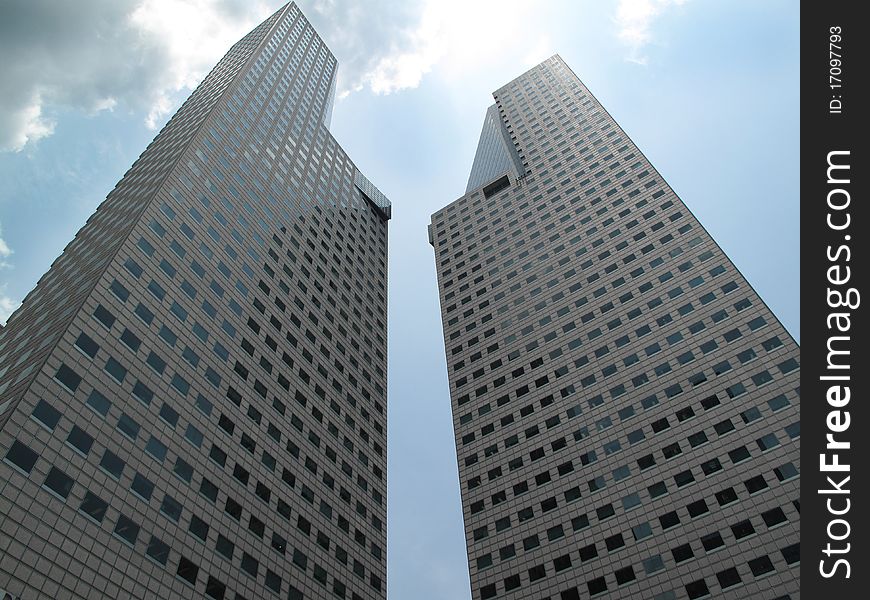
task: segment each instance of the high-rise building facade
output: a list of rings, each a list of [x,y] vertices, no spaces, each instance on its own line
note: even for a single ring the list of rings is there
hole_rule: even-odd
[[[705,598],[797,599],[799,595],[799,347],[671,188],[558,55],[497,90],[487,115],[465,195],[433,215],[429,235],[435,250],[473,598],[573,600],[592,597],[674,600]]]
[[[295,4],[286,5],[233,46],[157,136],[0,331],[0,589],[19,598],[211,598],[220,599],[385,598],[386,522],[386,257],[390,202],[363,176],[328,131],[336,78],[336,60]]]

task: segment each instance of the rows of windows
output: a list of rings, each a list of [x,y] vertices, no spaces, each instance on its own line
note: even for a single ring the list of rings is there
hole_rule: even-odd
[[[171,556],[178,554],[174,572],[178,578],[194,586],[198,585],[200,567],[180,551],[173,551],[170,545],[156,536],[143,532],[141,524],[120,510],[114,519],[108,519],[111,504],[90,490],[85,489],[77,510],[99,527],[106,523],[117,538],[129,545],[142,551],[147,558],[164,568],[170,568]],[[283,579],[288,574],[260,568],[258,560],[246,552],[236,550],[236,546],[230,538],[218,533],[215,540],[215,549],[218,555],[233,563],[238,556],[241,571],[255,579],[262,573],[265,587],[276,594],[282,592]],[[56,466],[52,466],[43,481],[42,486],[63,502],[69,500],[76,484],[72,477]],[[28,476],[38,460],[38,453],[19,441],[14,440],[4,459]],[[294,566],[304,572],[308,570],[309,557],[299,547],[290,551],[287,540],[273,531],[270,544],[272,549],[282,555],[287,555]],[[205,575],[205,597],[223,600],[227,591],[227,585],[215,576]],[[138,496],[147,502],[154,492],[154,485],[138,472],[133,478],[131,489]],[[189,534],[206,543],[211,529],[206,520],[193,514],[188,527]],[[181,517],[182,505],[165,495],[159,510],[168,520],[178,523]],[[119,476],[124,467],[122,460],[107,452],[100,464],[112,476]],[[328,574],[325,568],[317,564],[312,564],[313,578],[325,586]],[[77,449],[81,448],[81,434],[75,426],[66,442]],[[249,530],[259,537],[264,537],[263,524],[252,515]],[[347,586],[336,578],[333,582],[332,591],[339,598],[346,597]],[[312,535],[311,524],[300,515],[296,526],[307,535]],[[316,539],[318,545],[328,550],[332,542],[323,532],[317,532]],[[335,544],[335,557],[344,564],[349,564],[348,552]],[[365,575],[364,565],[352,558],[353,573],[362,579]],[[304,595],[295,587],[289,584],[289,598],[301,600]],[[383,586],[378,576],[371,574],[371,584],[376,590]],[[241,507],[228,502],[226,511],[241,511]],[[46,417],[46,408],[39,409],[40,417]],[[355,600],[363,597],[354,592],[351,597]],[[235,594],[236,600],[243,600],[241,595]],[[217,490],[215,486],[213,492],[216,498]]]
[[[226,462],[226,453],[216,445],[212,445],[212,449],[209,454],[213,461],[222,464]],[[99,306],[96,317],[107,326],[111,326],[114,319],[104,308]],[[218,424],[226,434],[232,434],[234,428],[233,421],[222,415]],[[247,485],[248,471],[238,464],[233,471],[235,478]],[[255,447],[253,440],[242,433],[241,447],[252,453]],[[300,492],[303,498],[314,504],[314,498],[312,490],[306,486],[302,486]],[[268,500],[270,491],[261,484],[257,484],[256,493],[262,499]],[[317,463],[306,457],[304,462],[307,469],[316,475],[318,468]],[[274,458],[264,450],[262,461],[264,465],[269,466],[274,470]],[[284,468],[282,479],[285,483],[295,484],[295,477]],[[250,405],[248,411],[248,417],[256,422],[260,421],[259,412]],[[298,458],[299,450],[295,443],[288,440],[287,451]],[[269,434],[276,442],[280,440],[280,431],[274,427],[269,427]],[[382,559],[382,550],[372,541],[372,553],[377,559]],[[343,529],[350,535],[349,523],[339,515],[339,527]],[[342,487],[340,498],[350,505],[351,501],[350,494]],[[228,511],[237,511],[238,503],[228,498],[227,503]],[[379,531],[383,527],[377,516],[372,514],[372,522]],[[200,396],[197,400],[197,404],[200,409],[208,405],[210,410],[210,404]],[[357,512],[365,517],[366,511],[364,505],[357,502]],[[127,328],[122,334],[122,341],[126,338],[127,342],[131,342],[135,347]],[[324,481],[330,488],[333,484],[331,476],[324,472]],[[347,464],[342,462],[344,474],[351,475],[352,471]],[[335,453],[330,451],[328,445],[325,453],[335,463]],[[321,511],[326,510],[331,513],[332,508],[321,500]],[[280,412],[284,408],[281,403],[276,401],[272,406]],[[355,539],[359,542],[361,538],[364,544],[365,537],[360,538],[360,531],[356,530]],[[306,403],[304,397],[297,394],[297,400],[302,404]],[[317,440],[317,436],[309,434],[308,441],[313,442]],[[83,345],[93,350],[92,344],[82,340]],[[259,520],[253,518],[251,526],[256,528]],[[139,395],[150,395],[150,391],[140,390]],[[312,412],[317,419],[318,410],[312,405]],[[229,397],[235,403],[240,404],[242,399]],[[210,489],[214,486],[204,484],[203,489]],[[165,362],[160,360],[157,364],[162,368]],[[180,392],[183,390],[173,383],[174,387]],[[279,515],[282,509],[282,504],[279,500]],[[374,581],[380,586],[379,580],[375,575]],[[154,361],[148,361],[154,369]],[[190,439],[190,429],[188,429],[188,442]],[[166,342],[166,333],[161,336]],[[301,420],[297,426],[301,430]],[[333,402],[333,411],[337,406]],[[331,433],[337,434],[337,430],[331,431]],[[110,364],[121,364],[116,361]],[[296,425],[295,418],[291,422]],[[63,378],[63,375],[59,374],[59,378]],[[328,545],[328,536],[325,541]],[[318,420],[323,420],[321,415]],[[70,385],[73,389],[76,385]],[[135,396],[137,388],[134,388]],[[315,445],[319,446],[319,440]]]
[[[89,320],[72,331],[73,355],[55,363],[54,379],[85,400],[97,417],[86,411],[63,431],[67,445],[164,517],[232,562],[233,567],[206,577],[206,596],[223,599],[227,587],[221,580],[238,567],[272,591],[287,590],[287,575],[244,547],[230,532],[248,532],[291,561],[337,597],[359,597],[339,577],[351,572],[371,590],[382,591],[385,385],[386,227],[353,186],[355,168],[316,115],[326,111],[336,62],[294,5],[287,7],[236,45],[115,190],[110,218],[99,220],[96,240],[121,243],[146,206],[155,206],[130,242],[138,242],[135,251],[120,258],[124,268],[111,271],[108,296],[100,286],[95,317],[105,330]],[[164,566],[170,563],[184,581],[196,582],[199,562],[156,529],[149,542],[138,510],[113,516],[102,487],[99,495],[80,488],[69,465],[51,465],[44,487],[69,502],[84,494],[81,511]],[[82,274],[105,271],[89,260],[77,264],[56,287],[65,293],[94,287]],[[46,395],[36,403],[33,419],[57,433],[61,407]],[[26,472],[32,450],[15,441],[7,459]],[[164,201],[146,202],[173,168],[177,178]],[[216,505],[213,516],[195,513],[187,488]],[[138,458],[100,441],[117,431],[122,446],[140,451],[144,467],[135,466]],[[206,117],[210,119],[185,165],[175,165]],[[274,30],[244,78],[235,77],[274,24]],[[82,256],[111,258],[116,250],[96,242]],[[335,554],[334,575],[314,560],[325,552]],[[347,507],[348,519],[328,503],[336,495]],[[163,491],[164,473],[184,483]],[[270,390],[262,373],[272,376],[284,390]],[[305,542],[293,549],[291,540],[310,538],[310,566]],[[304,502],[281,498],[288,488],[296,491]],[[38,323],[28,334],[57,324],[53,314],[51,322]],[[312,393],[290,390],[305,381]],[[290,598],[302,598],[302,590],[290,587]],[[89,388],[96,379],[107,392]],[[117,401],[131,394],[138,402]],[[285,467],[282,449],[292,458]],[[290,230],[279,225],[279,212]],[[192,206],[198,192],[202,205]]]
[[[486,541],[487,548],[499,545],[498,536],[511,538],[510,528],[546,517],[547,527],[534,533],[525,527],[521,545],[516,543],[502,544],[497,552],[485,551],[475,557],[473,565],[478,571],[487,569],[498,561],[511,561],[521,549],[526,563],[534,559],[534,555],[549,552],[545,544],[558,542],[567,536],[605,522],[618,515],[617,509],[621,506],[623,512],[628,513],[642,505],[639,494],[629,494],[615,504],[607,502],[588,512],[578,514],[581,509],[577,504],[567,514],[572,515],[568,522],[559,522],[559,518],[566,513],[553,513],[561,504],[570,505],[580,499],[582,495],[578,485],[557,496],[548,497],[535,504],[530,504],[511,514],[495,519],[492,524],[472,528],[472,539],[476,542]],[[684,506],[673,508],[673,500],[665,499],[655,505],[667,510],[656,515],[648,508],[644,515],[652,518],[631,527],[631,535],[618,531],[619,525],[610,524],[609,534],[605,539],[605,547],[612,552],[634,541],[639,543],[652,536],[665,532],[683,523],[712,513],[719,508],[727,507],[745,497],[754,496],[770,488],[770,483],[761,472],[745,479],[740,487],[728,486],[714,492],[709,498],[695,497]],[[781,482],[788,481],[798,476],[797,467],[788,462],[774,468],[773,475]],[[770,528],[788,521],[781,508],[773,508],[760,514]],[[676,474],[673,478],[676,488],[683,488],[697,481],[691,468]],[[705,477],[711,477],[725,468],[717,459],[709,459],[699,465]],[[662,498],[669,493],[664,481],[648,486],[645,494],[651,500]],[[597,557],[596,543],[585,546],[590,554],[584,559],[584,563]],[[520,499],[524,492],[520,490],[513,496]],[[590,533],[584,532],[581,539],[590,539]],[[716,485],[712,479],[707,485]],[[799,511],[799,504],[795,503],[795,508]]]
[[[550,431],[562,422],[556,414],[544,423],[527,427],[524,431],[525,439],[530,440],[542,432],[546,432],[552,456],[567,449],[570,437],[584,452],[575,452],[580,458],[561,462],[555,468],[559,475],[576,478],[578,469],[591,466],[599,460],[599,453],[589,445],[589,438],[614,426],[612,417],[599,418],[592,431],[585,425],[575,429],[571,434],[559,437],[559,431]],[[505,450],[512,448],[528,451],[528,463],[524,453],[513,456],[508,462],[494,465],[499,449],[498,444],[487,446],[480,457],[477,453],[464,457],[465,474],[470,474],[474,470],[469,468],[483,458],[487,483],[497,481],[503,476],[543,460],[547,456],[546,445],[530,450],[531,444],[520,446],[521,442],[518,433],[505,439]],[[718,439],[736,431],[735,420],[747,426],[755,422],[762,423],[763,415],[758,407],[746,408],[741,404],[731,416],[715,422],[710,431]],[[609,474],[599,475],[589,482],[590,492],[603,488],[609,476],[615,482],[628,480],[633,474],[629,465],[621,465]],[[688,435],[685,441],[689,450],[693,452],[711,441],[704,428]],[[754,444],[761,453],[775,447],[783,442],[771,431],[757,438]],[[641,443],[647,438],[641,428],[627,435],[628,444],[638,455],[646,449]],[[658,450],[666,461],[683,453],[683,447],[679,441],[672,441]],[[669,431],[671,424],[667,416],[652,421],[651,430],[653,437],[668,430],[667,437],[673,440],[673,433]],[[692,405],[686,405],[673,413],[677,424],[681,424],[695,418],[696,412]],[[767,402],[768,407],[774,414],[791,404],[786,394],[778,394]],[[699,406],[706,412],[722,406],[719,396],[713,394],[702,399]],[[601,457],[609,457],[619,451],[620,445],[612,440],[602,445]],[[799,420],[784,428],[784,439],[794,439],[800,435]],[[636,416],[632,404],[619,409],[619,418],[622,423]],[[729,456],[742,459],[752,452],[743,444],[729,451]],[[637,462],[642,470],[655,464],[654,453],[647,453]],[[539,485],[550,482],[552,476],[551,467],[534,476]],[[466,485],[470,491],[482,485],[484,473],[467,480]],[[471,506],[472,514],[482,511],[484,506],[483,500],[474,500],[473,494]],[[651,395],[641,404],[647,409],[658,405],[657,397]],[[568,422],[580,412],[577,406],[567,409]],[[492,493],[493,506],[496,498],[506,497],[506,491]],[[529,482],[520,482],[516,487],[527,491]],[[581,487],[577,486],[575,494],[579,497]],[[551,398],[543,400],[542,404],[553,402]]]
[[[646,346],[643,352],[630,354],[621,360],[625,367],[640,363],[663,351],[658,341]],[[459,417],[459,429],[466,431],[476,418],[486,417],[494,408],[490,402],[478,407],[476,413],[466,412]],[[584,366],[609,354],[611,349],[607,346],[602,346],[591,355],[574,354],[574,366]],[[736,353],[735,358],[741,366],[758,358],[758,353],[751,346]],[[782,342],[778,336],[772,336],[761,343],[758,349],[768,353],[773,352],[782,347]],[[632,373],[630,375],[634,389],[645,386],[650,380],[647,373],[642,371],[638,374]],[[790,358],[779,362],[777,368],[783,374],[789,373],[797,368],[796,359]],[[714,376],[722,376],[733,368],[728,360],[719,362],[713,370]],[[678,368],[695,360],[694,354],[690,350],[677,357]],[[619,418],[623,420],[635,414],[635,405],[620,408]],[[654,369],[655,375],[663,375],[671,372],[670,363],[666,361]],[[529,376],[545,363],[542,355],[528,363],[531,370]],[[568,374],[570,363],[553,370],[553,376],[557,379]],[[517,415],[513,412],[502,416],[499,422],[504,427],[514,422]],[[600,369],[605,378],[618,370],[617,362]],[[518,378],[525,374],[525,366],[516,365],[510,376]],[[481,428],[480,434],[484,436],[493,431],[497,420]],[[701,376],[693,375],[689,382],[692,388],[703,383]],[[642,402],[643,408],[648,408],[658,403],[655,398],[650,397]],[[511,401],[503,396],[496,400],[496,407],[506,406]],[[577,405],[568,417],[576,416],[582,413],[582,406]],[[602,403],[597,396],[589,402],[590,409]],[[534,407],[525,407],[525,411],[518,416],[524,417],[534,411]],[[550,352],[550,358],[561,356],[562,348]],[[535,381],[542,381],[541,387],[549,383],[549,376],[545,382],[540,376]],[[768,377],[760,375],[756,378],[762,383]],[[540,407],[544,408],[549,403],[542,400]],[[733,395],[739,390],[729,386]],[[672,376],[663,382],[672,381]]]
[[[563,600],[578,600],[582,597],[595,597],[618,589],[638,581],[638,576],[653,576],[665,568],[663,556],[656,554],[645,559],[638,565],[627,565],[616,570],[611,574],[588,579],[583,587],[575,586],[562,591],[559,597]],[[504,592],[518,593],[527,579],[530,585],[552,574],[558,574],[572,568],[572,554],[565,554],[547,562],[533,566],[520,573],[515,573],[504,578],[500,583],[491,583],[479,588],[479,597],[484,600],[497,597],[501,586]],[[776,571],[771,555],[762,553],[738,567],[732,566],[715,572],[715,579],[721,590],[728,590],[741,584],[750,575],[755,579],[765,578]],[[684,586],[686,596],[691,600],[710,597],[712,593],[707,578],[694,579]],[[797,543],[780,547],[779,554],[787,567],[798,567],[800,560],[800,549]],[[678,564],[694,556],[690,544],[686,543],[672,551]],[[578,553],[580,562],[589,560],[596,555],[595,545],[582,548]],[[721,543],[721,536],[717,532],[701,538],[705,548]],[[654,595],[653,600],[676,600],[677,594],[673,589]],[[775,600],[783,600],[781,595]]]
[[[561,598],[628,594],[617,589],[649,573],[645,564],[615,565],[611,576],[590,561],[653,535],[697,528],[697,523],[720,525],[738,502],[753,507],[764,489],[781,496],[795,484],[771,488],[770,469],[780,482],[799,476],[791,458],[801,431],[789,387],[800,364],[777,323],[771,332],[768,313],[678,199],[584,87],[556,57],[494,93],[499,112],[527,171],[496,195],[474,191],[433,215],[431,236],[436,255],[461,478],[465,487],[466,525],[475,597],[523,596],[527,582],[552,594],[569,571],[598,571],[588,585],[562,591]],[[660,598],[701,597],[716,579],[726,589],[747,578],[740,564],[720,572],[707,560],[697,566],[706,576],[681,590],[662,593]],[[634,532],[620,532],[620,509],[634,525],[639,515],[653,517]],[[783,509],[771,507],[763,520],[770,528],[788,523]],[[575,543],[565,544],[572,531],[581,531],[585,544],[579,555]],[[762,577],[771,558],[759,558],[751,571]],[[710,497],[686,490],[702,479]],[[536,557],[568,552],[548,564]],[[795,548],[784,541],[780,550],[794,558]]]

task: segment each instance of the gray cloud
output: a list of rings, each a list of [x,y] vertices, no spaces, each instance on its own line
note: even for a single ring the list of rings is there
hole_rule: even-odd
[[[372,0],[365,2],[342,0],[312,0],[308,2],[302,0],[300,6],[315,28],[323,37],[339,61],[338,82],[338,94],[356,91],[371,85],[371,77],[385,57],[412,49],[415,43],[414,33],[422,17],[425,2],[410,2],[399,0]]]
[[[0,72],[0,150],[18,150],[53,133],[60,115],[67,110],[94,113],[104,110],[121,110],[143,115],[149,126],[156,127],[178,102],[182,92],[193,89],[231,44],[280,5],[280,0],[79,0],[70,3],[53,0],[7,0],[0,4],[0,56],[4,57]],[[465,0],[420,0],[414,3],[401,0],[300,0],[301,8],[339,59],[339,95],[367,88],[376,93],[388,93],[413,87],[446,56],[479,35],[458,28],[463,21],[455,18],[457,10],[462,10]],[[495,0],[474,4],[474,22],[500,14]]]
[[[228,46],[269,11],[259,3],[225,0],[78,0],[74,2],[59,2],[51,0],[8,0],[0,4],[0,56],[4,56],[0,74],[0,150],[20,150],[28,143],[52,134],[59,111],[69,109],[90,113],[115,108],[148,114],[152,124],[170,109],[169,95],[181,89],[192,87],[220,57]]]

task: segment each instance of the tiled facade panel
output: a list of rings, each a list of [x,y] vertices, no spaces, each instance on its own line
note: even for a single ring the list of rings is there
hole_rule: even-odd
[[[75,308],[0,433],[3,481],[0,485],[0,588],[25,598],[384,598],[386,594],[386,213],[355,186],[358,170],[325,128],[337,62],[296,6],[290,3],[271,18],[250,56],[191,134],[132,226],[115,232],[122,238],[81,306]],[[20,354],[17,314],[0,334],[0,353]],[[133,168],[113,193],[123,200],[124,190],[149,187],[149,171]],[[156,141],[137,163],[161,164],[151,153]],[[176,115],[159,136],[172,136]],[[214,70],[222,72],[233,51]],[[94,218],[79,234],[84,240]]]
[[[433,215],[430,235],[435,251],[457,448],[473,597],[568,600],[592,597],[628,599],[747,598],[766,600],[799,599],[799,347],[661,176],[559,57],[553,57],[494,93],[498,108],[526,170],[503,191],[474,190]]]

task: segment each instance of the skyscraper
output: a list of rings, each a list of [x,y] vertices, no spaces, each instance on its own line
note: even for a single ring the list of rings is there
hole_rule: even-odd
[[[556,55],[496,91],[487,114],[465,195],[433,215],[428,236],[435,250],[473,598],[531,599],[628,598],[664,600],[707,597],[769,600],[799,597],[799,347],[666,182],[564,62]]]
[[[388,199],[363,176],[328,131],[336,78],[336,60],[295,4],[286,5],[234,45],[156,137],[0,332],[0,590],[22,598],[385,598],[386,267]]]

